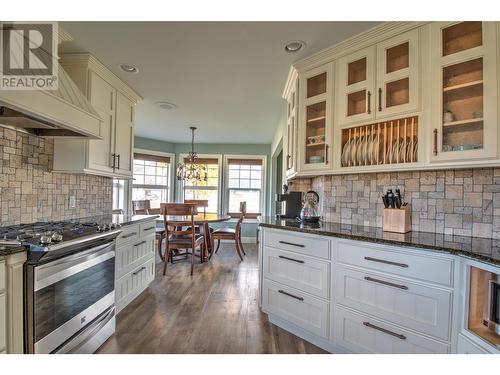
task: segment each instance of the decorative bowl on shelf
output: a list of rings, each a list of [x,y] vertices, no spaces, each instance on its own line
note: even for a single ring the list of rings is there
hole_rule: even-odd
[[[324,157],[322,156],[310,156],[308,159],[309,163],[323,163],[324,161]]]

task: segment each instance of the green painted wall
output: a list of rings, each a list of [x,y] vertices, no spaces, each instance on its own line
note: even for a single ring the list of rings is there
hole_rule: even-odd
[[[271,169],[271,146],[268,144],[202,144],[196,143],[195,149],[197,153],[202,154],[239,155],[267,155],[266,163],[267,167],[265,187],[266,195],[266,212],[270,213],[270,202],[269,193],[271,189],[270,184],[272,172]],[[187,153],[191,150],[191,144],[185,143],[173,143],[140,137],[134,137],[134,147],[140,149],[172,153],[176,154],[176,163],[179,159],[179,155]],[[255,237],[258,223],[244,223],[242,230],[242,237]],[[222,223],[213,225],[214,228],[228,226],[234,226],[234,223]]]

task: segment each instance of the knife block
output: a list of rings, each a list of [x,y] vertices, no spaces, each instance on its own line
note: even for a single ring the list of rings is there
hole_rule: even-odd
[[[384,208],[383,213],[383,231],[399,233],[406,233],[411,231],[411,212],[408,205],[399,209],[395,208]]]

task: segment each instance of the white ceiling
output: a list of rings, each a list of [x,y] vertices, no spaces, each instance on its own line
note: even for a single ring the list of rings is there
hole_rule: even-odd
[[[271,143],[283,106],[281,95],[290,66],[294,62],[378,24],[378,22],[62,22],[61,26],[74,37],[75,41],[63,43],[60,52],[90,52],[145,98],[136,108],[136,135],[171,142],[190,142],[189,126],[194,123],[198,128],[196,139],[198,143]],[[296,39],[303,40],[307,45],[304,50],[293,54],[283,51],[285,42]],[[124,73],[116,65],[120,63],[133,64],[139,68],[139,74]],[[161,110],[154,103],[160,101],[174,102],[178,107],[173,110]]]

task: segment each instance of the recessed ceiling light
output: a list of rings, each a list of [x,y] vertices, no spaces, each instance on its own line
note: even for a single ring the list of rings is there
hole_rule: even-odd
[[[138,73],[139,71],[139,69],[135,66],[128,64],[118,64],[119,67],[124,71],[128,73]]]
[[[303,48],[304,46],[305,48],[305,42],[298,40],[294,40],[286,43],[284,48],[286,52],[291,52],[289,53],[297,52]]]
[[[158,107],[165,110],[169,110],[177,108],[177,106],[173,103],[168,102],[164,101],[160,101],[155,103]]]

